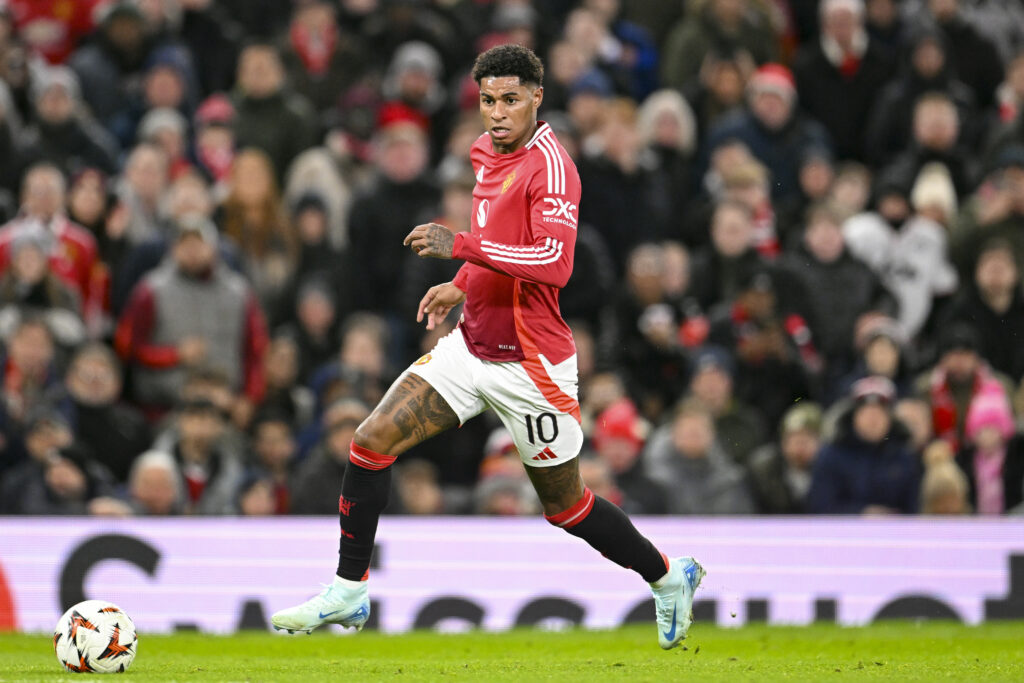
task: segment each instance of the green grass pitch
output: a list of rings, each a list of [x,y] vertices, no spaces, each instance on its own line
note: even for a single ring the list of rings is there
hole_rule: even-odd
[[[235,636],[208,636],[196,633],[167,636],[140,634],[138,659],[117,681],[349,681],[361,683],[368,681],[587,681],[775,681],[779,680],[1024,681],[1024,623],[1000,623],[974,627],[932,622],[921,624],[893,622],[864,628],[750,626],[728,630],[696,623],[684,648],[663,652],[657,646],[654,624],[607,631],[561,631],[519,630],[501,633],[475,632],[443,635],[430,632],[390,635],[371,633],[347,636],[319,633],[309,636],[288,636],[251,632]],[[59,670],[47,635],[0,635],[0,681],[68,681],[73,675]]]

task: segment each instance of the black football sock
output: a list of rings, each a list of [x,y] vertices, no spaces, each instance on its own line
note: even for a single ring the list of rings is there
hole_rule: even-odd
[[[637,530],[628,517],[619,507],[602,498],[595,496],[589,488],[585,488],[583,497],[569,509],[552,516],[545,516],[549,522],[584,540],[610,560],[623,567],[637,572],[647,583],[653,583],[663,577],[668,571],[667,559],[654,545]]]
[[[341,533],[337,574],[341,578],[355,581],[366,580],[371,559],[379,517],[389,501],[392,475],[391,465],[396,457],[377,453],[359,446],[352,442],[350,449],[350,459],[345,471],[339,503],[339,513]]]

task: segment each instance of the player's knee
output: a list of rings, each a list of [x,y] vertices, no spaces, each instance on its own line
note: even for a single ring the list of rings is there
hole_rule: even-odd
[[[356,429],[353,440],[356,445],[381,454],[390,454],[394,447],[400,439],[400,435],[396,434],[397,430],[387,420],[376,414],[371,414]]]

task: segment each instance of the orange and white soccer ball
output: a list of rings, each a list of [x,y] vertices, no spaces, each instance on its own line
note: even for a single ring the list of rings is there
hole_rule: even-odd
[[[73,606],[65,612],[56,625],[53,636],[53,645],[58,662],[68,671],[79,673],[118,673],[126,671],[136,656],[138,639],[133,621],[125,612],[112,603],[101,600],[86,600]]]

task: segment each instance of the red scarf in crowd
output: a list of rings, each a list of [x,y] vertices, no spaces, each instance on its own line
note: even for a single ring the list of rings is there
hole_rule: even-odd
[[[335,26],[327,26],[318,31],[311,31],[300,22],[296,22],[292,25],[289,35],[292,46],[300,58],[306,70],[313,75],[322,76],[326,73],[338,42],[338,33]]]

